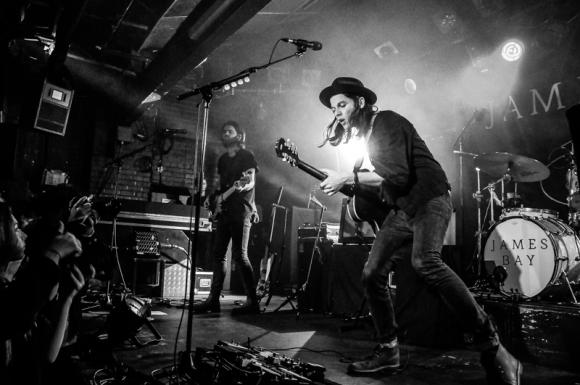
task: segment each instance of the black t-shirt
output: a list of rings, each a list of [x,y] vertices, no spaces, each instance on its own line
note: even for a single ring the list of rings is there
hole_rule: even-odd
[[[224,192],[234,184],[234,182],[240,179],[245,171],[253,168],[258,172],[258,166],[253,153],[245,149],[241,149],[231,158],[228,153],[224,153],[218,160],[218,173],[220,177],[220,191]],[[236,191],[226,200],[222,203],[222,207],[224,214],[238,215],[242,216],[250,213],[254,210],[255,188],[245,191]]]

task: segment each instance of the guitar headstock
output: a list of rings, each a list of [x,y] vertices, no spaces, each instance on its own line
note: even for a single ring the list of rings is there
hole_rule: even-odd
[[[275,151],[277,156],[281,158],[292,166],[296,166],[299,159],[296,147],[289,139],[279,138],[275,144]]]

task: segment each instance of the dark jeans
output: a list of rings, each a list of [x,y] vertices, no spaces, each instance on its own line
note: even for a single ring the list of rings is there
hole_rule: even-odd
[[[401,210],[393,210],[388,216],[378,232],[363,271],[363,284],[379,340],[386,343],[397,335],[397,327],[394,308],[387,282],[389,272],[395,267],[398,260],[409,257],[407,244],[412,240],[411,264],[418,275],[431,287],[437,290],[443,301],[457,316],[468,331],[479,333],[488,325],[488,316],[477,303],[462,280],[440,259],[444,236],[452,213],[451,196],[447,193],[429,201],[418,209],[414,217],[410,218]]]
[[[248,297],[255,297],[255,287],[254,276],[252,266],[248,256],[248,245],[250,236],[251,222],[251,215],[249,214],[241,218],[229,218],[227,214],[220,217],[214,237],[213,248],[213,279],[211,291],[213,298],[217,299],[222,291],[227,269],[226,256],[228,245],[231,239],[232,243],[231,251],[232,258],[242,275],[245,290]]]

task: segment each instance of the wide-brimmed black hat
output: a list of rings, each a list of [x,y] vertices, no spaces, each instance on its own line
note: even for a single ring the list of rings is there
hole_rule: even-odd
[[[330,98],[337,94],[355,94],[364,97],[368,104],[372,105],[376,102],[377,98],[376,94],[372,91],[364,86],[360,80],[350,77],[337,77],[332,83],[332,84],[321,91],[319,98],[323,105],[330,108]]]

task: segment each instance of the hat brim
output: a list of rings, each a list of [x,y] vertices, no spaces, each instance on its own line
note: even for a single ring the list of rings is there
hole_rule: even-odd
[[[358,95],[364,97],[367,103],[373,106],[377,100],[377,97],[375,93],[369,89],[365,87],[356,86],[352,85],[332,85],[327,87],[322,90],[319,96],[321,103],[328,108],[330,108],[330,98],[335,95],[340,94],[353,94]]]

